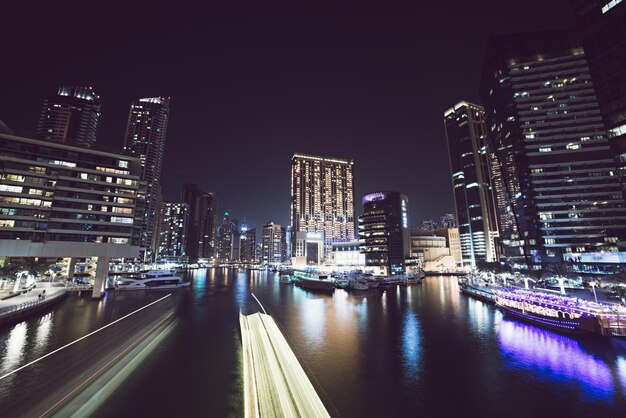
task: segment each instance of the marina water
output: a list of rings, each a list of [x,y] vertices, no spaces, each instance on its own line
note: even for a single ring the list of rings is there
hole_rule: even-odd
[[[429,277],[420,285],[356,292],[337,290],[333,294],[315,293],[290,285],[280,284],[278,273],[230,269],[190,270],[191,288],[175,291],[167,305],[174,313],[171,329],[121,383],[98,410],[95,416],[243,416],[241,349],[238,315],[240,310],[250,313],[260,309],[250,294],[254,293],[277,321],[330,412],[344,417],[397,417],[434,416],[451,417],[624,416],[626,409],[626,347],[607,339],[577,339],[511,320],[491,305],[461,295],[455,277]],[[102,302],[72,296],[45,316],[0,330],[0,375],[7,372],[167,294],[159,291],[109,292]],[[77,348],[72,354],[61,352],[0,382],[0,405],[1,409],[44,396],[61,383],[63,366],[87,360],[92,353]]]

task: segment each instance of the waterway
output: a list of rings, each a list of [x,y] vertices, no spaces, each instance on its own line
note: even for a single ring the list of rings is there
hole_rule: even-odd
[[[243,415],[241,351],[238,314],[259,309],[251,295],[252,291],[277,321],[331,413],[342,417],[466,417],[623,416],[626,409],[626,346],[606,340],[572,338],[509,319],[491,305],[460,295],[455,277],[429,277],[420,285],[362,292],[335,291],[333,295],[314,293],[278,282],[278,274],[230,269],[214,269],[189,272],[192,288],[179,290],[163,301],[0,381],[0,416],[28,415],[33,401],[52,402],[70,381],[85,377],[82,369],[97,363],[125,343],[168,316],[168,328],[143,349],[139,361],[129,363],[122,377],[113,380],[103,402],[91,413],[95,416],[203,416],[222,417]],[[72,296],[44,316],[0,330],[0,376],[168,294],[164,291],[109,292],[104,300],[98,301]]]

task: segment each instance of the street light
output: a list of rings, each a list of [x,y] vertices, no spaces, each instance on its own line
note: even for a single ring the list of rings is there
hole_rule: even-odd
[[[592,289],[594,296],[595,302],[598,303],[597,297],[595,289],[595,286],[598,284],[594,281],[593,281],[589,283],[592,288]]]

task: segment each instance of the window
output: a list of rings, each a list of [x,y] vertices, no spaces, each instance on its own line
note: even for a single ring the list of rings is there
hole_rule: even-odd
[[[19,186],[13,186],[2,184],[0,184],[0,191],[10,192],[17,193],[22,193],[23,189],[23,187]]]

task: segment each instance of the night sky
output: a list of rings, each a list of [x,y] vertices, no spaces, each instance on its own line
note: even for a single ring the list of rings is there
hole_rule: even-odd
[[[183,182],[196,182],[218,195],[221,210],[230,208],[234,216],[257,228],[269,220],[287,225],[289,221],[290,159],[294,151],[354,159],[357,214],[361,214],[361,195],[378,190],[397,190],[409,195],[411,223],[454,211],[450,174],[442,119],[444,110],[462,99],[479,102],[478,85],[486,41],[490,34],[574,27],[570,0],[412,2],[408,7],[392,7],[381,1],[375,9],[361,5],[304,8],[304,3],[276,8],[242,3],[189,5],[171,1],[167,7],[130,2],[119,8],[91,2],[25,2],[21,5],[3,5],[0,33],[0,118],[19,134],[33,134],[44,95],[55,93],[58,85],[91,84],[102,99],[102,116],[99,143],[110,150],[121,150],[130,101],[138,97],[171,96],[171,114],[162,178],[165,200],[178,199]]]

